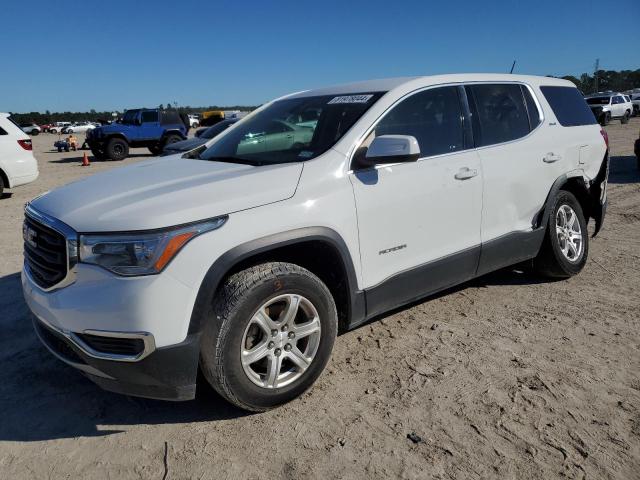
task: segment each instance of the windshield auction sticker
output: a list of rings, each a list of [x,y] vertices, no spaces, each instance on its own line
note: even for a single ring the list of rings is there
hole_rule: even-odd
[[[341,96],[335,97],[328,102],[328,104],[347,104],[362,103],[366,103],[374,96],[369,94],[367,95],[355,95]]]

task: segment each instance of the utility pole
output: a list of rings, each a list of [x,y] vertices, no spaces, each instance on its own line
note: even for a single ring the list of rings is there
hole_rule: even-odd
[[[595,62],[594,73],[594,93],[597,93],[598,91],[598,80],[599,62],[599,58],[597,58]]]
[[[514,60],[510,71],[510,74],[512,74],[514,70],[516,64],[516,60]]]

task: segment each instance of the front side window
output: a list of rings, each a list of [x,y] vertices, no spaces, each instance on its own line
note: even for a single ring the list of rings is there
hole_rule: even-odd
[[[466,86],[467,93],[472,114],[474,130],[474,138],[476,146],[486,146],[511,141],[526,136],[530,131],[530,121],[520,84],[481,84]]]
[[[214,143],[197,158],[206,160],[223,161],[259,165],[305,161],[317,157],[333,146],[378,99],[382,96],[384,92],[364,92],[342,95],[327,95],[285,99],[275,102],[264,109],[243,120],[230,132]]]
[[[153,123],[158,122],[158,112],[156,111],[143,111],[142,114],[142,123]]]
[[[124,114],[122,118],[121,123],[126,124],[134,124],[138,114],[139,114],[140,110],[129,110],[124,113]]]
[[[440,87],[422,91],[407,98],[394,107],[377,125],[374,130],[375,136],[388,135],[409,135],[415,137],[420,147],[421,157],[439,155],[459,151],[464,148],[464,141],[463,118],[460,100],[458,94],[457,87]]]

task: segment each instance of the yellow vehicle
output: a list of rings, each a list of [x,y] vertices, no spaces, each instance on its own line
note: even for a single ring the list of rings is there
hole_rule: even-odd
[[[225,116],[224,112],[220,110],[215,110],[211,111],[206,111],[201,114],[201,118],[200,125],[203,126],[211,126],[223,120],[224,120]]]

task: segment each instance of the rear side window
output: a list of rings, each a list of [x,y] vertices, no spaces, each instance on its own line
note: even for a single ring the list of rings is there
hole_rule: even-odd
[[[596,119],[586,102],[577,89],[573,87],[553,86],[542,86],[540,89],[550,105],[561,126],[569,127],[596,124]]]
[[[375,129],[375,136],[388,135],[410,135],[415,137],[420,147],[421,157],[431,156],[459,151],[464,148],[464,141],[461,105],[456,87],[442,87],[427,90],[417,93],[405,99],[390,111],[378,124]]]
[[[484,146],[507,142],[526,136],[530,131],[530,121],[521,86],[517,84],[484,84],[465,87],[470,101],[474,130],[474,137],[476,146]]]
[[[4,135],[8,135],[8,134],[1,126],[0,128],[0,136]]]

